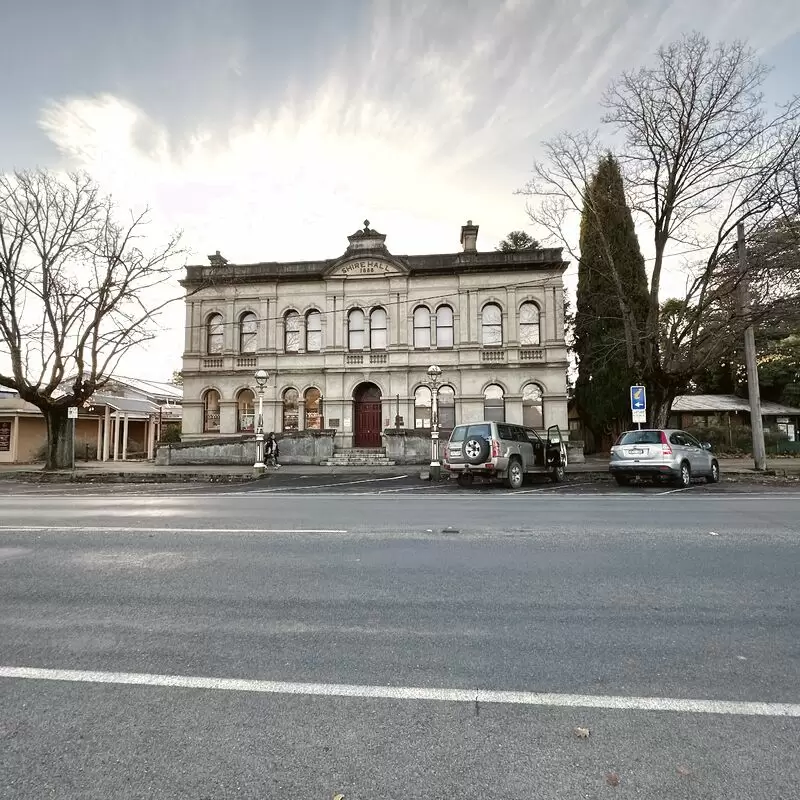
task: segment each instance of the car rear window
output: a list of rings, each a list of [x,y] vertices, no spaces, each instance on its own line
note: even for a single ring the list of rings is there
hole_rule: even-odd
[[[467,437],[476,436],[491,439],[491,426],[488,424],[475,424],[467,426],[465,425],[455,427],[450,438],[450,442],[463,442]]]
[[[661,444],[661,432],[656,430],[644,430],[642,431],[629,431],[621,435],[616,445],[652,444]]]

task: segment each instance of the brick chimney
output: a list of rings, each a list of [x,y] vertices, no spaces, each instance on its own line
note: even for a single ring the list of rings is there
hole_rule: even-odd
[[[478,227],[477,225],[473,225],[472,220],[468,220],[466,225],[462,226],[461,231],[461,242],[464,252],[468,252],[472,253],[477,252],[477,243]]]

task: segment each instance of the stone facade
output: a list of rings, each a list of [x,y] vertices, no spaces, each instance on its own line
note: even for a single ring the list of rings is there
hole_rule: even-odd
[[[366,226],[349,237],[349,246],[341,257],[319,262],[231,264],[218,253],[209,257],[211,264],[187,267],[186,336],[183,364],[183,441],[253,433],[258,406],[254,370],[264,368],[270,375],[263,395],[265,431],[333,430],[335,447],[384,446],[381,431],[387,428],[430,428],[430,392],[425,386],[428,366],[436,363],[442,369],[439,418],[442,428],[487,417],[543,428],[556,423],[567,432],[566,372],[567,351],[564,339],[562,275],[567,265],[559,248],[509,252],[479,252],[476,247],[478,227],[470,222],[461,228],[462,251],[443,255],[395,256],[387,249],[384,236]]]

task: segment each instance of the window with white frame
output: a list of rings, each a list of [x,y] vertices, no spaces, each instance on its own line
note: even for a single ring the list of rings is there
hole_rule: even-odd
[[[301,329],[301,319],[300,315],[297,311],[291,310],[286,313],[284,317],[284,349],[286,353],[295,352],[299,352],[301,344],[300,327]]]
[[[430,311],[426,306],[419,306],[414,310],[413,317],[413,345],[415,349],[427,349],[431,348]]]
[[[348,317],[348,350],[355,351],[363,350],[365,345],[365,316],[363,310],[356,308],[350,311]]]
[[[521,346],[538,346],[541,342],[540,315],[539,307],[534,302],[524,302],[520,308],[519,319],[519,340]]]
[[[454,316],[453,309],[447,305],[441,305],[436,312],[436,344],[437,348],[452,348],[454,345]]]
[[[482,344],[485,346],[501,346],[503,343],[503,332],[502,311],[499,305],[491,303],[484,306],[482,310]]]

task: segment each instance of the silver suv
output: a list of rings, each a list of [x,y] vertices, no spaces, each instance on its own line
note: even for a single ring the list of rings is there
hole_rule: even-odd
[[[548,474],[554,482],[563,481],[567,460],[566,448],[558,426],[550,426],[545,440],[533,429],[514,424],[488,421],[455,426],[444,452],[444,467],[457,477],[460,486],[470,486],[475,477],[504,480],[509,489],[517,489],[522,486],[525,476],[531,474]]]
[[[699,442],[685,431],[670,429],[631,430],[621,435],[611,450],[609,469],[619,485],[628,485],[633,477],[650,478],[656,481],[669,481],[683,487],[689,487],[693,477],[704,477],[708,483],[716,483],[719,479],[719,463],[712,453],[710,444]]]

